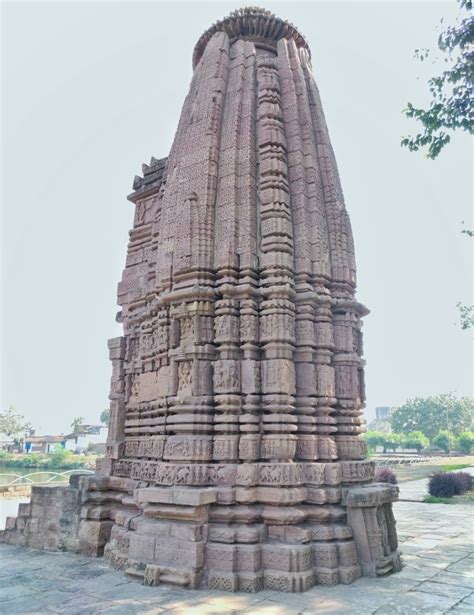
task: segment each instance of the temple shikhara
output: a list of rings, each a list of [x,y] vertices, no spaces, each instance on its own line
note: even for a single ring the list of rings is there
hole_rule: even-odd
[[[143,177],[136,177],[129,200],[136,206],[124,271],[117,293],[124,336],[108,341],[113,370],[107,452],[93,476],[74,476],[67,487],[34,487],[31,503],[22,505],[17,519],[10,518],[1,540],[39,548],[72,550],[109,559],[112,565],[147,584],[169,583],[185,587],[254,592],[264,588],[301,592],[316,584],[350,583],[361,575],[384,575],[401,568],[391,503],[397,498],[397,487],[373,482],[374,464],[366,459],[362,413],[365,398],[361,319],[369,311],[355,299],[356,271],[352,233],[306,41],[297,28],[263,9],[249,8],[236,11],[207,30],[197,42],[193,57],[194,72],[169,156],[143,165]]]

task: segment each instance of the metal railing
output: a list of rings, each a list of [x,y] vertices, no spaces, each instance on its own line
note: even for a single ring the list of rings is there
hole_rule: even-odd
[[[23,475],[4,473],[0,474],[0,487],[8,487],[18,485],[42,485],[54,482],[68,482],[70,476],[76,473],[87,474],[93,474],[94,471],[86,469],[82,469],[78,468],[62,472],[44,471],[38,471]],[[43,476],[48,476],[45,480],[33,480],[33,477]],[[11,477],[9,482],[3,482],[3,479]]]
[[[378,456],[376,457],[371,457],[370,460],[375,462],[375,466],[382,466],[386,467],[397,466],[417,465],[424,464],[431,464],[436,463],[446,458],[438,456],[424,456],[402,457],[389,457]]]

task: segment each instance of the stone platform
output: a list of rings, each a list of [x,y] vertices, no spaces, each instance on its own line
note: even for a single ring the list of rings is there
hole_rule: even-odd
[[[141,481],[105,475],[73,475],[68,486],[34,486],[30,504],[20,504],[18,517],[7,517],[5,530],[0,533],[0,542],[52,551],[70,551],[93,557],[104,557],[113,568],[121,569],[128,577],[153,586],[165,584],[188,589],[205,588],[235,592],[240,591],[252,593],[264,590],[303,592],[316,585],[327,586],[352,583],[361,576],[383,576],[401,569],[392,506],[398,495],[398,487],[372,482],[372,462],[358,462],[254,464],[211,466],[216,472],[221,467],[225,473],[225,486],[150,486]],[[367,474],[365,483],[361,483],[362,472]],[[196,472],[201,473],[201,465],[194,465]]]
[[[52,553],[0,544],[0,614],[65,613],[89,615],[103,613],[128,614],[199,615],[245,613],[255,615],[349,615],[362,613],[366,615],[411,614],[425,613],[430,614],[471,615],[474,610],[474,545],[472,529],[472,507],[460,505],[438,505],[408,502],[399,502],[394,505],[404,565],[403,571],[389,578],[362,578],[347,586],[325,587],[317,586],[302,594],[288,594],[267,590],[254,594],[231,594],[208,590],[182,591],[163,586],[149,587],[128,581],[121,572],[112,570],[102,559],[92,559],[69,553]]]

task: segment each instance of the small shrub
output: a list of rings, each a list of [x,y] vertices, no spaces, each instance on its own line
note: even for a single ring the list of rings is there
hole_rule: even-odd
[[[397,484],[397,479],[396,475],[394,471],[387,467],[381,467],[376,469],[375,474],[375,481],[380,482],[393,484]]]
[[[30,454],[19,457],[18,462],[18,467],[32,468],[37,467],[40,461],[40,455],[39,455],[35,453],[30,453]]]
[[[458,494],[459,487],[455,477],[454,473],[436,473],[430,477],[428,487],[429,495],[437,497],[445,497],[449,498]]]
[[[47,461],[46,467],[51,468],[57,468],[62,467],[69,457],[69,453],[61,446],[56,445],[52,453],[49,457]]]
[[[455,495],[460,495],[471,489],[473,484],[473,477],[469,474],[465,472],[453,472],[454,479],[458,489],[458,493]]]

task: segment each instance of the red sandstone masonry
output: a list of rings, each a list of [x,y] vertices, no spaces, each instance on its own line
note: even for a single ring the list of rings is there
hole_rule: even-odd
[[[317,87],[313,79],[308,44],[295,27],[258,8],[239,10],[210,28],[199,40],[194,55],[194,73],[169,157],[143,165],[143,177],[136,177],[129,198],[136,206],[123,277],[118,287],[119,321],[123,323],[124,336],[108,341],[112,368],[110,420],[106,459],[99,461],[95,477],[74,478],[70,487],[50,491],[34,487],[31,506],[9,521],[2,540],[42,548],[78,550],[92,556],[106,556],[114,566],[148,584],[168,583],[190,588],[205,587],[234,591],[257,591],[263,588],[301,592],[316,584],[350,583],[360,575],[383,575],[401,568],[391,504],[397,497],[397,488],[373,483],[373,464],[366,459],[362,413],[365,403],[361,319],[369,311],[355,300],[355,261],[352,234]]]

